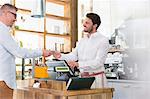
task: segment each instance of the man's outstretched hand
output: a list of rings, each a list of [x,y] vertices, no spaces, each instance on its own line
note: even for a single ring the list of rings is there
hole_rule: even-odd
[[[47,50],[43,50],[43,56],[46,57],[51,56],[53,53],[53,51]]]

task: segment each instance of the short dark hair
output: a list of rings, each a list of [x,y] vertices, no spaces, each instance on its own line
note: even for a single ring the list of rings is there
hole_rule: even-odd
[[[98,14],[94,13],[88,13],[87,12],[86,17],[91,19],[94,25],[97,24],[96,30],[97,28],[98,30],[99,25],[100,27],[101,21],[100,16]]]
[[[14,6],[14,5],[7,3],[3,5],[2,5],[0,9],[2,10],[9,9],[13,9],[17,11],[19,9]]]

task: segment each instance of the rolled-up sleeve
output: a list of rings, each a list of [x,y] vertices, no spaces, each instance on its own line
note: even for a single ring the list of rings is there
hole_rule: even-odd
[[[61,54],[61,58],[58,59],[60,60],[73,61],[77,61],[78,59],[77,46],[73,51],[68,54]]]

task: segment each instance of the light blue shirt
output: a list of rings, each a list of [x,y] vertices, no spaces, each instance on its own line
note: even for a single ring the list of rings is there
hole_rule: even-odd
[[[42,55],[42,50],[29,50],[24,48],[20,48],[20,46],[18,44],[13,38],[9,32],[10,29],[6,25],[1,22],[0,23],[0,81],[5,81],[7,85],[11,88],[16,88],[16,72],[15,57],[24,58],[31,58],[38,57]]]

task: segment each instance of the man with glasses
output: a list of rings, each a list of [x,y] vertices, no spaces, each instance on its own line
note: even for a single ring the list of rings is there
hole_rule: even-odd
[[[14,6],[10,4],[4,4],[0,9],[0,99],[13,99],[13,89],[16,88],[16,70],[15,61],[15,57],[24,58],[32,58],[42,56],[42,55],[46,57],[50,56],[52,53],[51,51],[45,50],[29,50],[24,48],[20,48],[17,42],[14,40],[9,32],[10,29],[16,20],[17,15],[16,13],[18,9]]]

